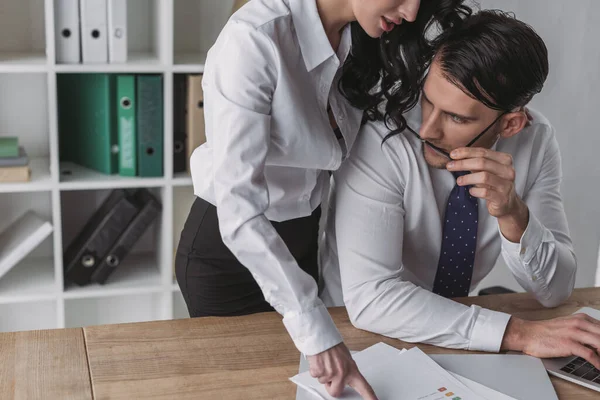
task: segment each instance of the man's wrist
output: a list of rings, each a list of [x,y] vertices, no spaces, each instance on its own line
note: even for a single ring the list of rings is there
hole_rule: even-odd
[[[529,220],[529,210],[527,205],[520,199],[518,198],[515,211],[497,219],[502,233],[506,239],[514,243],[519,243],[528,226]]]
[[[502,341],[501,347],[501,351],[521,351],[525,348],[526,336],[526,329],[527,321],[512,316],[509,321]]]

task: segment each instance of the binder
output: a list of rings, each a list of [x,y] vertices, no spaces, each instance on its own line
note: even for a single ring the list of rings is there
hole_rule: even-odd
[[[21,145],[19,148],[19,155],[16,157],[6,157],[0,158],[0,167],[14,167],[27,166],[29,163],[29,158],[24,148]]]
[[[127,51],[127,1],[123,0],[108,0],[108,41],[109,63],[126,63],[128,54]]]
[[[17,157],[19,154],[19,145],[17,137],[0,137],[0,157]]]
[[[119,75],[117,78],[116,100],[117,108],[119,155],[119,175],[132,177],[137,175],[136,122],[136,109],[135,76],[131,75]]]
[[[55,26],[56,48],[56,62],[61,63],[76,64],[81,62],[81,54],[80,50],[81,44],[80,17],[79,0],[55,0]]]
[[[50,222],[43,219],[36,213],[30,210],[25,212],[7,227],[0,235],[0,277],[4,276],[8,271],[16,265],[48,237],[53,232],[53,227]]]
[[[173,173],[181,173],[187,171],[187,133],[186,129],[187,113],[187,76],[183,74],[176,74],[174,77],[174,106],[173,111],[174,119],[173,121],[174,125],[173,130],[174,134],[173,141]]]
[[[188,75],[188,101],[187,130],[187,168],[189,173],[190,171],[189,160],[194,150],[202,144],[206,142],[205,129],[204,106],[204,99],[202,85],[202,75]]]
[[[84,74],[59,74],[57,77],[58,93],[59,141],[60,161],[69,161],[108,175],[118,173],[118,131],[116,125],[116,115],[115,103],[116,81],[115,76],[108,74],[88,73]]]
[[[138,132],[138,176],[145,177],[159,177],[163,176],[163,106],[162,83],[162,76],[158,75],[137,75],[137,122]]]
[[[82,42],[82,55],[83,63],[108,63],[108,46],[107,23],[107,0],[80,0],[80,7],[81,30]]]
[[[92,275],[92,281],[96,283],[104,284],[110,276],[123,261],[135,244],[142,236],[159,214],[161,209],[160,205],[148,190],[144,189],[140,189],[135,194],[135,200],[140,210],[128,226],[119,237],[108,252]]]
[[[64,253],[64,267],[66,280],[81,285],[89,284],[93,273],[109,250],[137,213],[138,209],[128,196],[128,192],[122,189],[115,189],[107,198],[88,221]]]

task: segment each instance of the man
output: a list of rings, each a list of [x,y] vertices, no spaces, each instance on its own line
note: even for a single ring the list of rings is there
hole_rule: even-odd
[[[600,369],[600,359],[595,349],[600,348],[600,322],[583,315],[538,322],[525,321],[500,312],[462,305],[449,298],[465,296],[491,271],[501,253],[516,280],[544,306],[555,307],[569,297],[574,286],[576,263],[560,193],[561,160],[554,130],[546,118],[532,109],[530,124],[524,106],[540,91],[548,74],[547,50],[541,38],[527,25],[501,12],[483,11],[468,19],[463,25],[436,40],[434,57],[423,87],[420,105],[405,115],[408,128],[400,133],[392,132],[382,123],[366,123],[348,160],[336,176],[335,209],[330,210],[327,240],[328,259],[324,264],[325,290],[322,296],[330,303],[340,303],[339,285],[343,290],[343,298],[352,322],[356,327],[406,341],[427,343],[446,347],[495,352],[502,350],[522,351],[536,357],[581,356]],[[341,280],[330,260],[334,259],[337,248]]]

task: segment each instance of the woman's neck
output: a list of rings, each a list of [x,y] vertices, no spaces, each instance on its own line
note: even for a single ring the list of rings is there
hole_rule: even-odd
[[[316,0],[318,11],[325,31],[334,50],[337,51],[341,37],[342,30],[347,24],[355,20],[355,18],[349,0]]]

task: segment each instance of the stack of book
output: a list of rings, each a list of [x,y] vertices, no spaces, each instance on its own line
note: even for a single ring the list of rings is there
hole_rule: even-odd
[[[0,182],[6,183],[25,182],[29,181],[31,177],[31,171],[29,165],[29,159],[25,149],[19,145],[18,137],[0,137]]]
[[[59,146],[60,162],[71,162],[108,175],[117,174],[130,177],[163,177],[163,79],[161,75],[140,75],[91,73],[89,74],[61,74],[57,76],[58,92]]]
[[[152,194],[146,189],[131,190],[117,189],[112,191],[108,197],[95,212],[65,251],[63,256],[64,261],[65,279],[69,282],[82,286],[92,283],[104,284],[112,273],[120,266],[135,244],[150,226],[160,213],[161,206]]]

